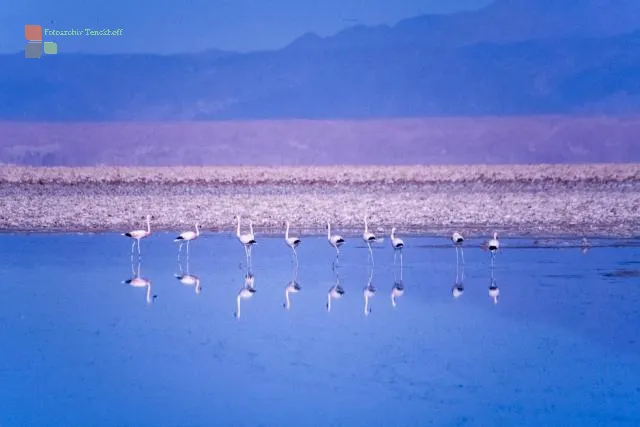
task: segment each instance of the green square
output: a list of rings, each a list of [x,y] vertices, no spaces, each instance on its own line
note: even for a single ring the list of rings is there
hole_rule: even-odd
[[[44,42],[44,53],[49,55],[56,54],[57,54],[57,44],[54,42]]]

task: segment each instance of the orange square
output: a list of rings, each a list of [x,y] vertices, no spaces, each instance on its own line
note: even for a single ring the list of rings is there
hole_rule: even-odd
[[[40,25],[25,25],[25,38],[29,41],[42,41],[42,37],[43,33],[42,28]]]

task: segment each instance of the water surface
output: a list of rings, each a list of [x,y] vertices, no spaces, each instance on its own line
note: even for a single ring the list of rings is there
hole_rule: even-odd
[[[121,283],[137,273],[138,261],[130,262],[130,242],[119,234],[9,234],[1,236],[3,256],[0,307],[0,425],[167,426],[392,426],[493,426],[640,425],[640,337],[638,331],[640,299],[640,242],[593,241],[596,246],[584,253],[577,247],[541,247],[532,240],[504,239],[492,274],[488,253],[480,249],[480,241],[465,241],[465,267],[456,269],[456,255],[446,238],[406,237],[401,271],[387,240],[374,248],[375,269],[368,266],[366,246],[356,237],[347,240],[341,254],[338,277],[331,269],[335,252],[323,237],[304,237],[298,250],[299,266],[296,277],[291,251],[281,238],[261,237],[253,252],[254,296],[241,302],[241,317],[235,318],[236,297],[245,280],[244,251],[234,236],[209,234],[192,243],[188,265],[184,257],[179,267],[172,234],[156,233],[141,243],[140,275],[152,282],[147,302],[147,288]],[[326,310],[327,294],[338,278],[346,293]],[[371,313],[365,315],[363,290],[370,278],[377,292],[370,300]],[[290,295],[290,310],[284,310],[285,287],[294,278],[301,286],[300,292]],[[200,278],[200,287],[179,283],[180,268]],[[392,308],[390,293],[401,274],[405,291]],[[465,291],[455,299],[452,290],[457,277]],[[497,304],[488,292],[492,282],[500,289]]]

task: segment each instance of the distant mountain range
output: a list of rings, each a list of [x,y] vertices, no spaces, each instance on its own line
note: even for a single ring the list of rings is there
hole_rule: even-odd
[[[165,56],[153,55],[106,55],[64,54],[64,42],[59,45],[60,54],[35,60],[16,55],[0,55],[0,120],[84,121],[213,120],[304,118],[313,119],[340,118],[351,119],[423,116],[497,116],[588,113],[625,114],[640,112],[640,0],[499,0],[482,10],[446,15],[431,15],[405,20],[391,27],[352,27],[326,39],[308,33],[281,50],[241,54],[230,52],[211,51],[198,54]]]

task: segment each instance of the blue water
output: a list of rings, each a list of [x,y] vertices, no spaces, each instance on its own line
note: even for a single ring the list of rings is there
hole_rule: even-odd
[[[234,317],[236,297],[245,280],[244,251],[233,235],[204,235],[191,246],[189,263],[182,261],[182,269],[200,277],[200,292],[173,277],[179,270],[171,234],[155,234],[143,241],[140,274],[151,281],[150,304],[146,288],[121,283],[132,276],[128,239],[116,234],[60,235],[2,235],[2,279],[0,286],[0,426],[9,426],[391,426],[640,426],[640,276],[640,242],[616,248],[607,240],[583,254],[579,248],[536,248],[527,240],[502,240],[503,248],[496,256],[493,279],[500,291],[497,305],[489,295],[491,276],[489,257],[477,241],[465,241],[464,293],[455,299],[451,290],[456,278],[456,255],[446,239],[407,237],[401,273],[388,242],[374,249],[375,266],[371,280],[376,289],[369,316],[364,315],[363,289],[369,279],[366,247],[356,237],[345,244],[337,271],[345,294],[326,311],[327,292],[337,282],[331,264],[335,253],[323,237],[305,237],[299,249],[298,293],[292,294],[290,310],[283,309],[284,290],[294,273],[291,252],[282,239],[259,237],[252,259],[256,293],[241,303],[241,318]],[[389,292],[401,274],[405,290],[393,309]]]

